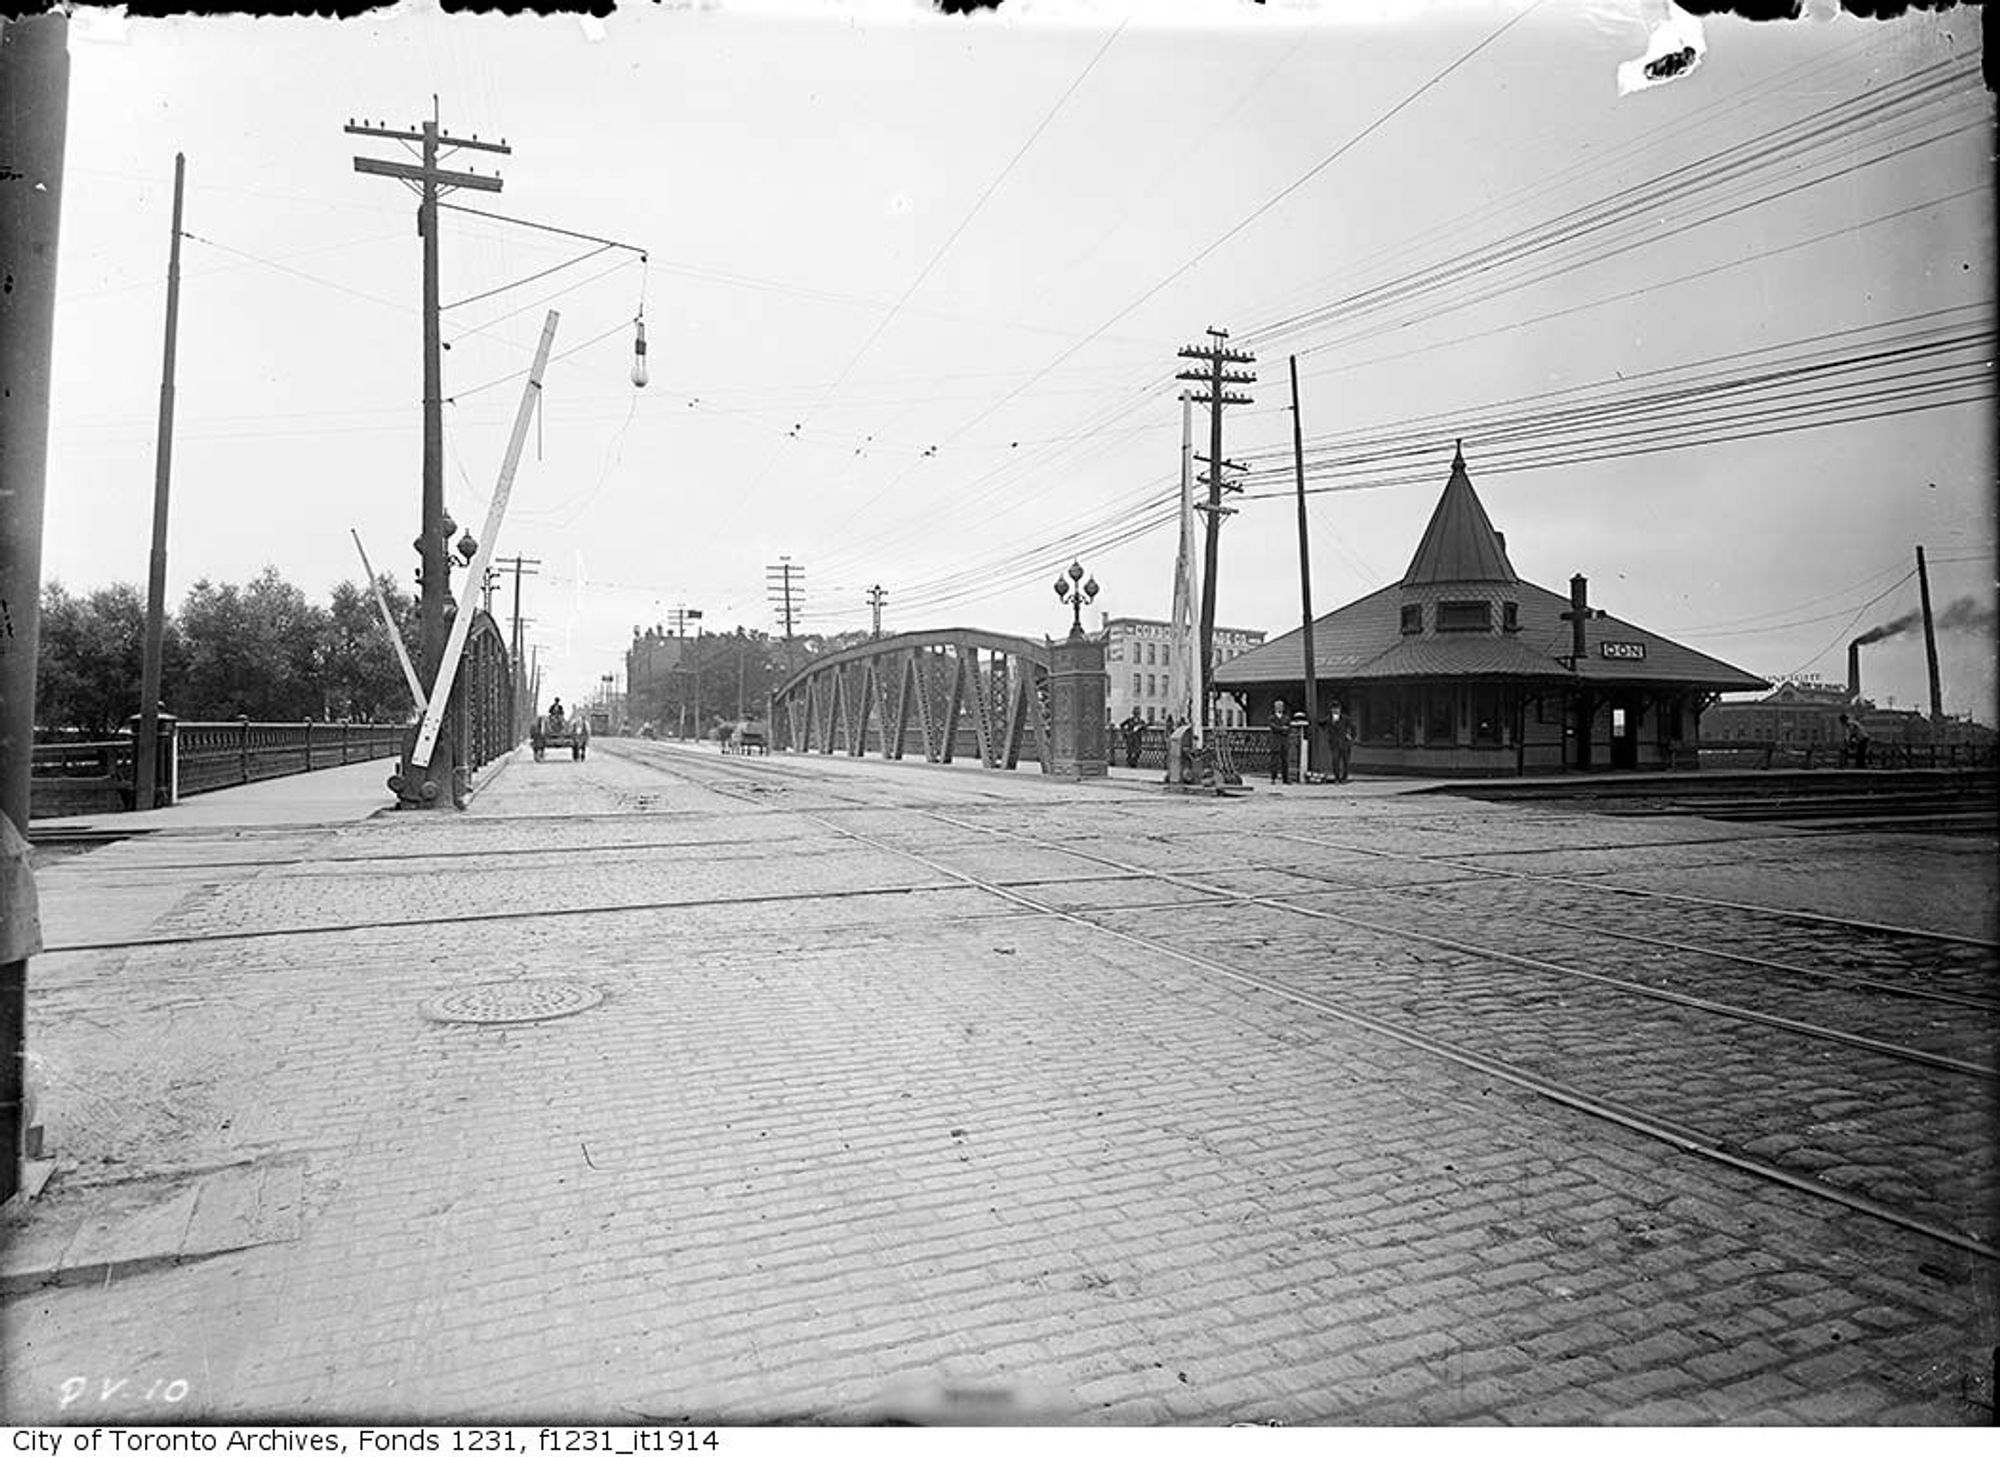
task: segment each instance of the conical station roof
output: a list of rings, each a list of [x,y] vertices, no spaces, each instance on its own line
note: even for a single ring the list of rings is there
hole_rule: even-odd
[[[1461,449],[1455,451],[1451,474],[1401,585],[1406,587],[1441,584],[1481,582],[1514,584],[1518,580],[1499,538],[1471,484]]]

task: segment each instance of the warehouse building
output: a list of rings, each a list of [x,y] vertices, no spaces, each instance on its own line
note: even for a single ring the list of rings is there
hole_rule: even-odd
[[[1175,650],[1171,625],[1164,620],[1106,616],[1098,635],[1106,645],[1107,673],[1107,709],[1112,721],[1122,724],[1134,711],[1148,724],[1162,723],[1172,710],[1169,688]],[[1216,626],[1212,634],[1214,660],[1219,666],[1259,646],[1264,640],[1264,632]],[[1245,723],[1240,705],[1226,699],[1219,705],[1215,722],[1221,727],[1242,727]]]

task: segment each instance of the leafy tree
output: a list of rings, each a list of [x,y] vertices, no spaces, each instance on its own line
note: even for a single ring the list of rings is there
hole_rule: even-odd
[[[140,707],[146,609],[144,594],[131,584],[116,583],[77,598],[57,581],[43,587],[37,669],[36,718],[44,726],[104,735],[118,730]],[[179,699],[186,657],[175,621],[169,616],[163,625],[162,700],[171,707]]]
[[[179,617],[188,657],[185,717],[230,718],[242,716],[265,721],[295,721],[327,713],[321,675],[328,612],[309,603],[301,591],[269,568],[246,588],[200,580],[187,592]]]
[[[321,650],[323,689],[329,714],[361,720],[400,720],[413,710],[409,690],[391,641],[386,636],[373,593],[364,585],[344,580],[333,589]],[[378,580],[412,662],[418,659],[420,639],[420,605],[384,575]]]

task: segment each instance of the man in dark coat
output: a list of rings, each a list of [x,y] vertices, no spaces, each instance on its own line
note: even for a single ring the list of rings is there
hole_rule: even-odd
[[[1858,720],[1850,719],[1848,715],[1840,714],[1839,721],[1843,727],[1846,756],[1852,767],[1866,769],[1870,738]]]
[[[1288,754],[1291,723],[1283,701],[1278,701],[1274,706],[1273,713],[1269,723],[1269,739],[1271,759],[1271,782],[1275,784],[1282,778],[1284,783],[1291,784],[1290,763]]]
[[[1331,748],[1333,776],[1334,783],[1348,783],[1351,754],[1355,736],[1353,721],[1344,715],[1341,705],[1336,702],[1330,708],[1327,725]]]

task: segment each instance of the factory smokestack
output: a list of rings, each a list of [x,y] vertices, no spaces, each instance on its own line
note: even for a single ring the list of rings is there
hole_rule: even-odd
[[[1860,650],[1867,638],[1854,639],[1848,646],[1848,695],[1851,700],[1858,701],[1860,697]]]

